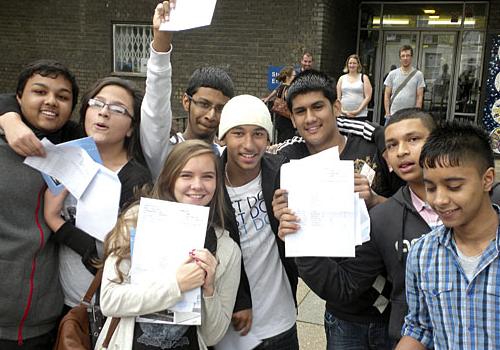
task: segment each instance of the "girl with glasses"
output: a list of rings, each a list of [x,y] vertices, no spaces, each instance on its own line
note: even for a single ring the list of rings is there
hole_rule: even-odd
[[[79,124],[85,136],[91,136],[95,141],[104,166],[117,174],[122,186],[119,202],[119,207],[123,208],[132,201],[135,189],[151,181],[150,173],[144,165],[144,161],[139,140],[140,107],[142,100],[142,93],[129,81],[116,77],[107,77],[97,81],[81,99],[80,118]],[[59,251],[60,265],[60,279],[64,294],[65,302],[65,312],[79,303],[91,282],[95,271],[94,262],[102,253],[102,243],[75,226],[77,200],[66,191],[55,197],[48,189],[45,194],[45,201],[44,216],[49,227],[53,230],[55,239],[61,243]]]

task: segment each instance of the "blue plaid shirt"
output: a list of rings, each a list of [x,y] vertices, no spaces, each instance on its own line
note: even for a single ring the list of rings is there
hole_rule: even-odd
[[[414,244],[407,258],[406,279],[406,290],[409,312],[405,319],[402,335],[410,336],[419,341],[427,348],[442,349],[500,349],[500,270],[499,253],[500,249],[499,230],[497,230],[496,240],[492,241],[483,253],[471,282],[466,276],[460,264],[451,229],[440,226]]]

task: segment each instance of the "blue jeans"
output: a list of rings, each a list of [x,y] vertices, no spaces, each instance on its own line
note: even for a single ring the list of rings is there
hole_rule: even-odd
[[[325,318],[324,323],[327,342],[327,350],[389,350],[393,348],[392,342],[389,340],[388,331],[388,325],[385,323],[357,323],[339,319],[329,312],[325,310]]]
[[[282,333],[272,337],[263,340],[261,344],[253,350],[298,350],[299,348],[296,324],[294,326],[288,330]]]

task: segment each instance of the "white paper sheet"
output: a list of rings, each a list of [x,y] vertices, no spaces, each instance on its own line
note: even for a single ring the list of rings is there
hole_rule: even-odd
[[[361,225],[361,219],[360,206],[363,201],[364,204],[364,200],[360,198],[358,193],[354,193],[354,214],[355,218],[354,222],[355,226],[354,230],[355,234],[355,246],[360,245],[363,243],[362,238],[361,229],[360,231]]]
[[[146,198],[141,198],[138,220],[134,242],[134,250],[132,258],[131,283],[147,283],[158,280],[158,276],[175,273],[177,269],[188,257],[189,250],[203,248],[209,211],[209,207],[191,205]],[[183,300],[169,309],[174,312],[165,323],[201,324],[201,292],[200,287],[183,294]],[[188,312],[186,319],[181,314],[176,316],[177,312]],[[195,318],[190,314],[194,312],[198,314]]]
[[[55,178],[64,185],[75,198],[79,199],[85,191],[92,180],[99,170],[99,165],[90,157],[86,151],[78,147],[64,147],[63,145],[57,146],[51,143],[48,139],[45,138],[41,141],[45,149],[46,153],[46,157],[36,157],[34,156],[26,157],[24,163],[46,174]]]
[[[165,22],[160,25],[160,30],[165,31],[180,31],[210,25],[216,5],[216,0],[183,0],[181,1],[177,1],[175,9],[171,10],[169,22]]]
[[[235,331],[232,325],[230,325],[227,332],[223,338],[219,343],[215,345],[215,350],[251,350],[258,346],[262,341],[255,336],[252,332],[252,330],[249,331],[246,336],[241,336],[239,332]]]
[[[353,257],[355,253],[354,249],[355,245],[354,178],[354,166],[352,161],[336,161],[322,154],[315,158],[306,160],[307,166],[299,161],[283,165],[281,169],[281,187],[288,190],[288,205],[300,219],[300,227],[299,232],[285,236],[285,248],[286,256],[310,256]],[[307,181],[307,186],[304,186],[304,181]]]
[[[121,183],[118,177],[115,173],[99,164],[99,170],[83,194],[77,202],[76,219],[75,225],[100,241],[104,241],[105,236],[109,233],[116,223],[119,210],[119,202],[121,194]]]

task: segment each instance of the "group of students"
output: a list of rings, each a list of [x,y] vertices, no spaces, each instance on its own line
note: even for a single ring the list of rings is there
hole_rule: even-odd
[[[256,349],[299,349],[296,324],[296,294],[299,275],[317,295],[326,301],[325,328],[328,349],[401,349],[428,348],[495,349],[500,339],[498,261],[498,209],[491,201],[495,172],[487,134],[476,126],[451,123],[437,126],[431,115],[415,107],[395,112],[385,129],[368,122],[339,118],[342,112],[334,81],[321,72],[310,70],[299,73],[287,90],[287,102],[293,124],[299,135],[278,145],[273,153],[267,151],[274,131],[269,110],[259,98],[249,95],[235,96],[232,80],[224,70],[210,66],[194,70],[181,101],[189,119],[184,133],[171,133],[171,33],[158,30],[161,22],[167,20],[169,8],[162,3],[156,7],[153,18],[154,39],[151,45],[144,96],[129,82],[114,76],[97,81],[82,98],[79,124],[68,121],[77,101],[78,89],[73,73],[56,61],[41,60],[30,65],[21,73],[15,95],[3,95],[0,99],[0,125],[5,135],[0,138],[0,191],[4,200],[13,199],[0,208],[0,274],[2,278],[0,317],[0,349],[51,349],[60,315],[79,303],[98,267],[104,268],[99,303],[107,321],[95,348],[99,349],[113,316],[121,319],[108,347],[112,349],[206,349],[219,343],[230,326],[244,336],[250,331],[263,342]],[[286,190],[279,187],[280,166],[291,159],[300,159],[333,147],[339,148],[340,159],[355,161],[354,187],[370,210],[371,240],[356,248],[356,258],[285,257],[284,237],[299,230],[300,218],[288,207]],[[56,143],[90,135],[95,141],[105,167],[116,173],[121,182],[120,213],[115,227],[102,243],[74,225],[75,201],[67,191],[55,196],[46,188],[40,174],[22,163],[25,156],[45,154],[39,139],[45,137]],[[210,207],[204,248],[186,252],[186,259],[173,275],[159,276],[153,284],[130,284],[130,233],[137,224],[139,196]],[[202,326],[190,326],[138,323],[135,317],[167,309],[179,301],[183,292],[202,287]],[[358,173],[366,165],[376,172],[373,181]]]

